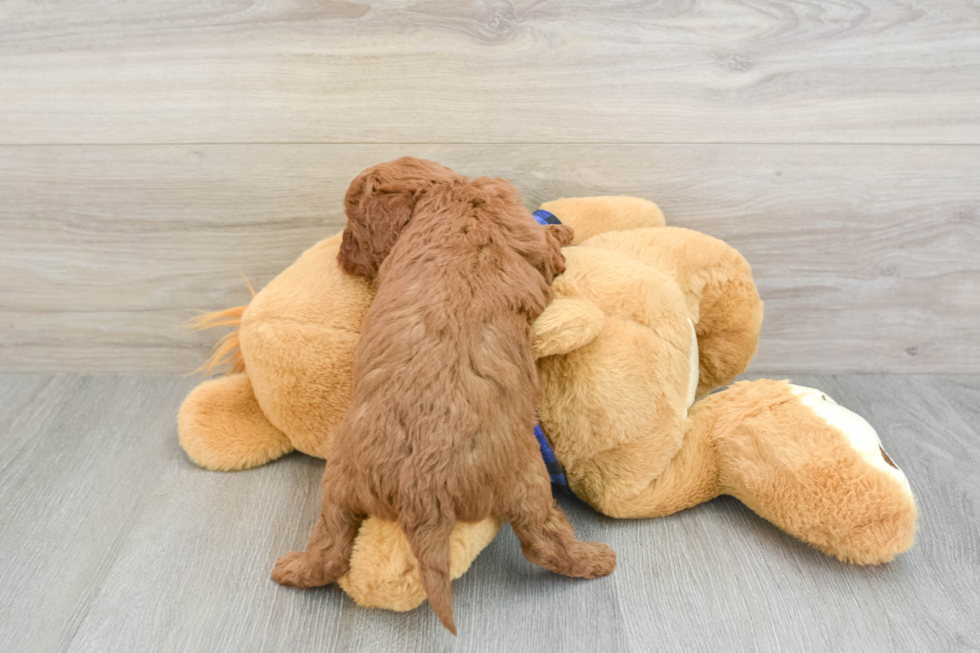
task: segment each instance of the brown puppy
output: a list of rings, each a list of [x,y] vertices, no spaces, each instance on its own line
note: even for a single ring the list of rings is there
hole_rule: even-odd
[[[517,190],[506,180],[486,178],[470,180],[430,161],[405,158],[369,168],[352,183],[345,199],[348,222],[337,261],[346,272],[377,281],[378,290],[365,322],[355,359],[351,404],[335,438],[323,479],[322,510],[305,552],[292,552],[278,561],[272,575],[276,582],[297,587],[321,586],[335,581],[347,571],[353,543],[362,520],[368,515],[399,521],[419,562],[422,583],[430,602],[445,627],[456,634],[452,613],[449,537],[457,520],[475,522],[494,515],[510,521],[529,561],[564,575],[587,578],[608,574],[615,568],[615,554],[603,544],[579,542],[552,497],[549,477],[533,433],[535,409],[541,394],[532,346],[532,323],[552,299],[550,281],[565,270],[560,246],[571,241],[571,227],[539,225],[523,207]]]

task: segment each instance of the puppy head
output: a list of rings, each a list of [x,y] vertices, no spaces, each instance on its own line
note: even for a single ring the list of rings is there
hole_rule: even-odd
[[[375,278],[383,261],[387,257],[403,229],[411,219],[417,199],[434,185],[449,183],[462,178],[449,169],[430,161],[408,157],[373,166],[362,172],[351,184],[345,196],[345,212],[348,219],[338,257],[339,264],[346,273],[370,279]]]

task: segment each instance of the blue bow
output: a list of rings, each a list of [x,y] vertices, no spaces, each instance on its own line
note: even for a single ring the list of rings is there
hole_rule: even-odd
[[[560,220],[553,214],[544,210],[538,210],[532,214],[536,221],[542,226],[552,224],[561,224]]]
[[[553,450],[548,442],[539,423],[534,429],[535,436],[538,441],[542,457],[545,463],[552,483],[559,486],[566,492],[569,492],[568,483],[562,468]],[[544,210],[538,210],[533,213],[533,216],[538,223],[543,226],[551,224],[561,224],[560,220],[553,214]]]

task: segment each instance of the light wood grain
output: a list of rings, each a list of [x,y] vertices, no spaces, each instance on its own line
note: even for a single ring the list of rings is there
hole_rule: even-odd
[[[108,0],[45,3],[28,0],[3,4],[0,14],[0,143],[383,142],[713,142],[980,143],[980,9],[966,0],[848,0],[824,2],[736,0],[575,2],[412,0],[267,2],[156,0],[122,4]]]
[[[980,489],[974,472],[980,460],[980,437],[974,417],[980,397],[980,376],[792,376],[795,382],[820,388],[873,422],[890,454],[907,473],[920,504],[920,531],[916,547],[890,564],[868,569],[841,564],[785,535],[733,499],[723,498],[664,519],[620,521],[602,517],[575,500],[559,499],[581,537],[608,542],[618,553],[619,568],[608,578],[585,582],[556,576],[528,564],[507,527],[453,586],[459,639],[446,634],[427,606],[402,614],[360,608],[334,587],[302,592],[277,586],[267,577],[277,555],[302,543],[316,514],[322,462],[296,454],[247,473],[211,473],[195,468],[177,447],[174,417],[179,401],[195,382],[174,377],[1,376],[0,454],[0,631],[6,651],[177,651],[184,652],[297,651],[581,651],[946,651],[975,650],[979,645]]]
[[[148,499],[166,488],[159,481],[166,467],[166,455],[175,448],[174,409],[189,388],[188,380],[153,379],[129,377],[40,377],[3,375],[0,379],[0,398],[4,399],[2,410],[13,418],[0,432],[0,548],[4,562],[0,567],[0,633],[6,650],[33,651],[64,650],[87,615]],[[12,387],[22,392],[19,400],[8,400],[7,393]]]
[[[343,227],[341,200],[348,182],[365,166],[406,153],[432,158],[470,174],[496,174],[515,180],[530,207],[556,197],[597,194],[632,194],[658,201],[671,224],[694,228],[726,240],[748,257],[767,308],[756,371],[980,371],[980,170],[980,147],[669,145],[656,146],[502,145],[200,146],[0,147],[0,368],[10,371],[190,371],[200,363],[217,334],[187,334],[179,325],[197,312],[247,303],[249,296],[239,269],[259,288],[295,259],[307,246]]]

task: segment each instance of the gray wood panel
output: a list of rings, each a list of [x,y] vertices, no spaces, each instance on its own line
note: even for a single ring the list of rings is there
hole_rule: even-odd
[[[362,2],[304,0],[270,3],[152,0],[131,4],[102,0],[51,3],[26,0],[0,6],[0,143],[282,142],[713,142],[980,143],[980,13],[975,3],[959,0],[843,0],[839,2],[703,2],[618,0],[614,2],[395,0]]]
[[[167,453],[175,449],[175,409],[191,385],[190,380],[134,377],[79,377],[63,375],[44,377],[2,375],[0,379],[0,412],[11,416],[0,432],[0,547],[0,640],[5,650],[30,651],[65,650],[86,617],[150,497],[167,489],[159,481],[167,467]]]
[[[222,474],[198,470],[183,455],[176,442],[174,412],[193,380],[159,377],[0,376],[0,398],[7,419],[0,436],[0,633],[5,649],[39,651],[433,651],[721,650],[732,651],[959,651],[979,648],[980,489],[975,472],[980,456],[976,411],[980,396],[980,376],[794,376],[794,381],[822,389],[875,424],[893,458],[906,470],[922,509],[917,547],[888,565],[870,569],[843,565],[786,536],[734,500],[723,498],[665,519],[621,521],[601,517],[577,501],[561,500],[581,536],[606,541],[618,551],[619,568],[608,578],[582,582],[551,575],[525,562],[513,533],[507,527],[454,586],[458,640],[444,632],[427,606],[402,614],[358,608],[335,587],[305,592],[278,587],[267,578],[276,555],[303,543],[317,510],[321,462],[296,454],[254,471]]]
[[[562,196],[629,193],[658,201],[671,224],[690,227],[727,240],[749,259],[766,305],[766,319],[754,371],[980,371],[980,180],[980,146],[574,145],[179,145],[159,146],[0,147],[0,368],[9,371],[189,371],[199,365],[217,334],[187,334],[179,326],[198,310],[213,310],[248,302],[249,294],[238,270],[260,288],[313,242],[343,227],[341,199],[349,181],[365,166],[403,154],[431,157],[466,173],[499,175],[515,180],[529,206]]]

